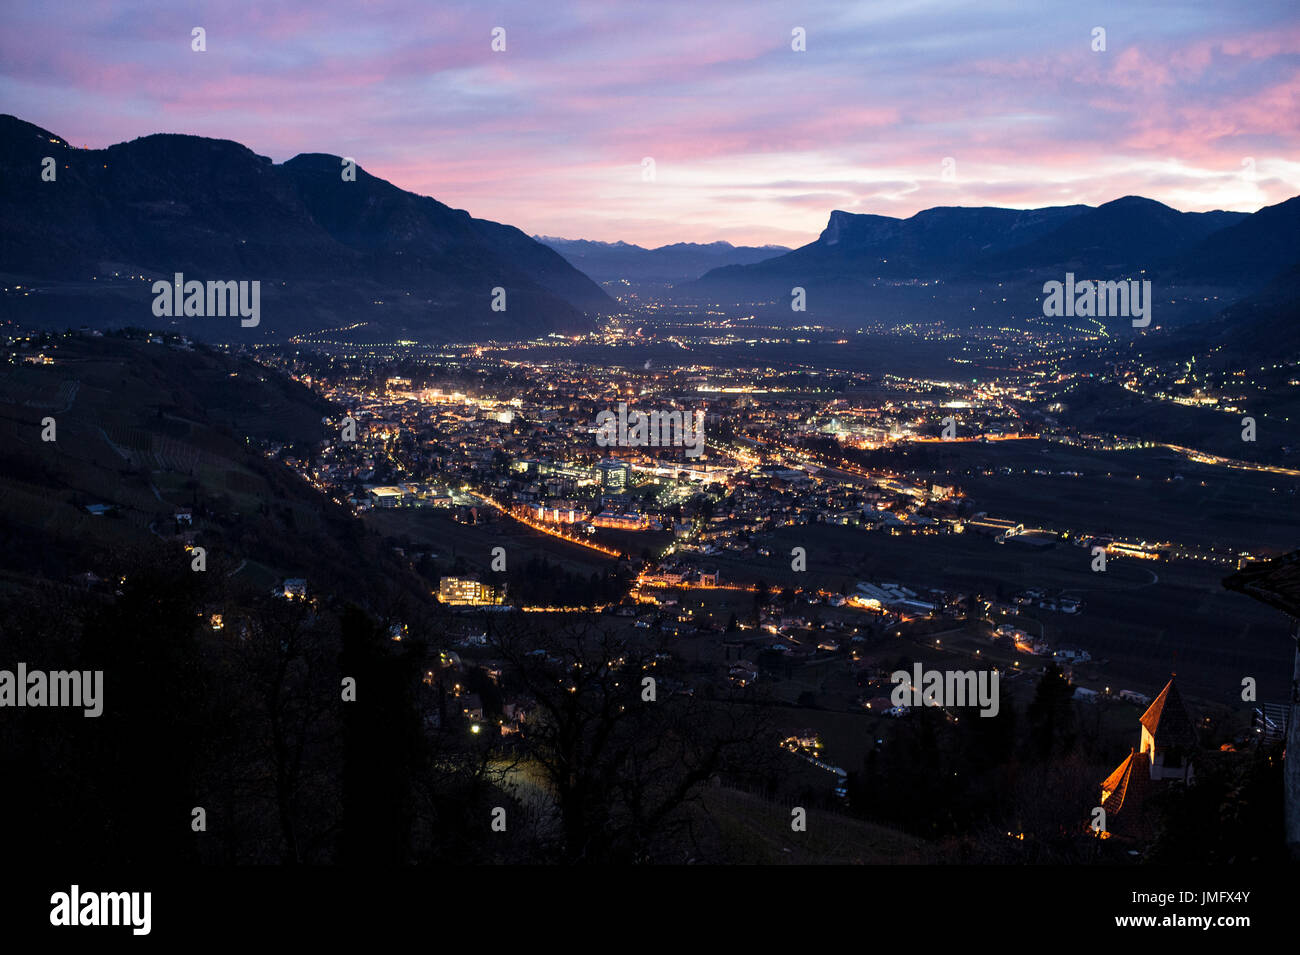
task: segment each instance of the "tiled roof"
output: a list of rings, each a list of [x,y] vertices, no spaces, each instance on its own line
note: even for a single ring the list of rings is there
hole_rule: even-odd
[[[1113,794],[1118,794],[1114,808],[1118,809],[1123,799],[1123,794],[1136,752],[1131,749],[1129,754],[1101,785],[1104,794],[1103,798],[1108,798]]]
[[[1147,761],[1139,756],[1135,750],[1131,750],[1129,755],[1102,784],[1103,806],[1108,816],[1116,816],[1128,804],[1133,805],[1135,811],[1140,803],[1146,788],[1143,781],[1149,781],[1149,773]]]
[[[1225,588],[1243,593],[1272,606],[1294,617],[1300,617],[1300,549],[1271,560],[1253,563],[1222,580]]]
[[[1140,719],[1140,723],[1154,736],[1159,747],[1173,746],[1191,749],[1198,745],[1198,738],[1174,680],[1172,677]]]

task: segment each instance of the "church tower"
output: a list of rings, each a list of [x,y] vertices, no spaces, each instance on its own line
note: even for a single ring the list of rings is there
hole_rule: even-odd
[[[1143,808],[1146,801],[1165,781],[1176,780],[1188,783],[1193,780],[1192,758],[1198,746],[1197,735],[1172,675],[1170,680],[1140,718],[1140,748],[1131,750],[1129,755],[1101,784],[1100,806],[1106,811],[1106,829],[1102,836],[1117,835],[1138,839],[1150,838],[1153,834],[1152,822]]]
[[[1176,685],[1174,675],[1140,719],[1141,729],[1141,753],[1148,757],[1151,780],[1177,779],[1187,783],[1194,777],[1191,759],[1198,745],[1197,735]]]

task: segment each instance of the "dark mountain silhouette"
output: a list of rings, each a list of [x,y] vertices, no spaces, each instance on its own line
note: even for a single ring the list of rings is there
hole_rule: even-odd
[[[1085,274],[1121,277],[1128,273],[1145,271],[1150,275],[1214,232],[1247,219],[1246,213],[1217,211],[1202,213],[1182,213],[1154,200],[1129,195],[1083,212],[1049,233],[1001,253],[987,255],[972,264],[972,271],[993,276],[1019,271],[1072,270]]]
[[[870,275],[898,279],[923,279],[1005,275],[1021,272],[1074,269],[1086,272],[1123,272],[1167,266],[1179,255],[1214,233],[1252,217],[1236,212],[1181,213],[1153,200],[1130,196],[1093,208],[1080,205],[1029,210],[947,207],[925,210],[907,219],[832,211],[827,227],[816,242],[756,265],[718,269],[703,276],[701,286],[781,278],[814,277],[824,279]]]
[[[1069,206],[1032,210],[944,207],[925,210],[907,219],[833,211],[826,227],[816,241],[791,252],[754,265],[722,267],[704,275],[698,285],[709,288],[801,279],[806,283],[870,279],[932,279],[955,272],[983,256],[1017,246],[1044,235],[1086,211],[1086,206]]]
[[[1173,271],[1174,277],[1191,282],[1259,287],[1272,282],[1284,271],[1291,270],[1300,260],[1300,195],[1275,205],[1264,208],[1208,236],[1186,252]]]
[[[357,168],[355,181],[343,181],[341,157],[307,153],[278,166],[235,142],[180,135],[156,134],[101,150],[74,149],[56,135],[8,115],[0,117],[0,214],[6,223],[0,243],[6,285],[35,287],[31,295],[5,295],[5,316],[38,323],[161,325],[206,338],[283,336],[361,323],[354,336],[374,340],[517,336],[589,327],[593,315],[613,305],[606,294],[553,251],[513,227],[479,219],[429,198],[406,192]],[[237,321],[205,318],[154,319],[150,282],[179,272],[197,280],[260,280],[262,321],[257,329],[241,330]],[[53,183],[41,180],[44,157],[54,158],[58,175]],[[492,311],[493,288],[506,289],[506,311]]]
[[[1161,295],[1161,321],[1205,321],[1227,305],[1261,288],[1286,268],[1300,261],[1300,197],[1252,214],[1233,212],[1184,213],[1143,197],[1127,196],[1094,208],[1080,205],[1029,210],[947,207],[926,210],[906,219],[834,211],[818,241],[752,265],[734,265],[712,270],[682,290],[697,298],[768,304],[774,317],[788,308],[794,286],[807,290],[807,313],[797,320],[852,321],[866,315],[887,321],[943,321],[957,324],[1041,315],[1041,286],[1047,280],[1062,280],[1066,272],[1093,278],[1151,280]]]
[[[609,243],[542,236],[533,236],[537,240],[559,252],[571,264],[598,282],[626,281],[668,284],[697,279],[711,269],[729,265],[745,265],[769,259],[790,251],[787,247],[773,245],[758,247],[736,246],[726,242],[716,242],[707,244],[677,243],[651,249],[623,242]]]
[[[1245,361],[1263,356],[1291,355],[1300,350],[1300,263],[1282,271],[1264,288],[1225,309],[1212,320],[1186,328],[1186,339],[1203,341],[1206,347],[1213,348],[1219,361],[1228,363]]]

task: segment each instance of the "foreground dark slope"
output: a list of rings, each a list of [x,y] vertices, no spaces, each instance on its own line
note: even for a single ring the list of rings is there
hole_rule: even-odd
[[[59,136],[10,116],[0,116],[0,269],[6,285],[36,286],[35,294],[5,294],[1,316],[29,323],[104,327],[119,325],[163,327],[211,340],[280,337],[354,324],[353,337],[371,341],[529,335],[589,327],[592,316],[612,303],[598,287],[554,252],[512,227],[477,219],[429,198],[408,193],[357,168],[355,182],[343,181],[341,158],[318,154],[301,155],[279,166],[234,142],[176,135],[153,135],[100,150],[73,149]],[[197,280],[258,280],[262,283],[261,324],[245,330],[234,319],[154,319],[150,283],[178,272]],[[41,181],[43,158],[56,159],[57,180]],[[492,289],[506,289],[506,311],[492,311]]]
[[[415,695],[427,648],[442,622],[424,587],[343,509],[245,442],[255,436],[310,443],[322,437],[321,404],[303,389],[250,362],[136,340],[63,337],[38,344],[54,365],[0,364],[0,669],[73,670],[102,673],[96,718],[66,707],[9,708],[0,722],[0,762],[12,784],[0,792],[0,815],[23,822],[9,837],[13,856],[77,865],[374,861],[395,861],[410,828],[399,815],[414,787],[406,781],[422,757]],[[288,600],[272,594],[268,583],[286,574],[307,577],[313,600]],[[207,570],[195,571],[183,541],[188,537],[207,550]],[[194,528],[176,528],[176,505],[193,508]],[[40,441],[42,417],[56,420],[57,441]],[[355,702],[341,702],[344,677],[361,686]],[[388,627],[409,622],[409,637],[395,643]],[[85,503],[112,504],[111,514],[91,516]]]
[[[301,386],[255,363],[218,354],[112,336],[58,338],[40,349],[54,365],[0,364],[0,572],[8,589],[51,585],[62,587],[88,572],[105,579],[121,554],[153,552],[188,569],[187,539],[207,550],[207,575],[221,576],[237,588],[264,593],[285,577],[306,577],[317,591],[376,607],[402,599],[429,606],[428,590],[343,508],[257,449],[258,439],[310,448],[328,436],[321,417],[338,412]],[[42,441],[42,419],[54,419],[57,441]],[[175,511],[193,510],[193,528],[177,527]],[[109,505],[110,513],[98,517],[87,510],[88,505]]]

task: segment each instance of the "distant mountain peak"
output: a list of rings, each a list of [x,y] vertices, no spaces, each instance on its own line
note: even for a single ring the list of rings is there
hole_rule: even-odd
[[[1127,195],[1102,204],[1097,208],[1114,208],[1128,206],[1141,206],[1150,207],[1171,208],[1163,203],[1149,198],[1136,195]]]
[[[722,266],[749,264],[790,250],[782,246],[745,247],[721,240],[708,243],[680,242],[649,248],[620,241],[612,243],[588,240],[535,236],[537,240],[546,244],[567,258],[570,263],[599,282],[637,281],[658,284],[673,284],[695,279],[711,269]]]

